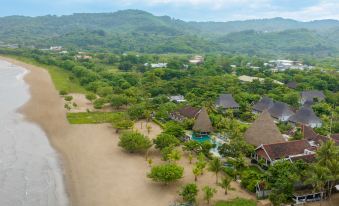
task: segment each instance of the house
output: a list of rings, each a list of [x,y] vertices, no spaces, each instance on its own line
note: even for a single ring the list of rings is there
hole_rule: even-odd
[[[295,192],[294,193],[292,198],[294,201],[296,205],[302,205],[306,203],[306,202],[310,202],[319,201],[323,199],[324,199],[326,191],[315,191],[311,189],[306,189],[304,190],[299,190]]]
[[[191,59],[190,58],[189,63],[194,64],[200,64],[204,62],[204,57],[202,56],[197,55],[195,56]]]
[[[263,82],[266,80],[263,78],[255,77],[244,75],[242,75],[238,77],[239,80],[245,82],[254,82],[252,81],[257,80],[261,82]],[[273,83],[280,84],[278,85],[283,85],[283,83],[279,81],[275,80],[273,80]]]
[[[309,143],[313,146],[318,147],[324,142],[328,141],[332,139],[338,147],[339,145],[339,135],[338,133],[334,134],[331,134],[329,137],[317,134],[311,127],[304,125],[303,124],[301,128],[303,136],[305,140],[309,141]]]
[[[186,102],[186,101],[183,95],[173,95],[175,96],[170,96],[169,99],[171,102],[179,103]]]
[[[322,121],[318,118],[310,107],[303,107],[300,109],[293,115],[287,120],[290,122],[296,124],[301,124],[312,127],[313,128],[322,126]]]
[[[167,67],[167,63],[158,63],[156,64],[151,64],[151,67],[154,68],[166,68]]]
[[[171,112],[170,117],[171,119],[177,121],[183,121],[185,119],[195,119],[199,113],[201,109],[190,106],[185,106],[172,113]]]
[[[255,114],[263,112],[265,110],[267,110],[272,107],[274,103],[272,99],[268,97],[265,96],[261,98],[253,107],[253,113],[255,113]]]
[[[216,107],[222,109],[239,109],[239,104],[236,102],[235,101],[231,94],[221,94],[216,101],[215,104]]]
[[[271,144],[281,142],[285,142],[285,140],[267,110],[264,110],[261,114],[252,124],[246,131],[244,135],[245,140],[250,144],[251,144],[257,147],[262,144]]]
[[[291,161],[291,158],[299,157],[308,155],[315,154],[314,149],[315,151],[315,148],[311,146],[307,140],[298,140],[294,141],[284,142],[279,143],[267,144],[263,144],[257,147],[255,151],[252,156],[252,158],[258,162],[264,160],[264,166],[268,166],[275,163],[276,161],[285,160]]]
[[[207,112],[206,108],[202,108],[197,117],[194,123],[193,128],[192,128],[194,132],[196,137],[198,137],[210,134],[214,130],[210,119]]]
[[[51,46],[49,50],[52,51],[60,51],[64,48],[61,46]]]
[[[290,81],[292,82],[289,82],[285,85],[289,88],[292,89],[296,89],[298,85],[299,84],[295,81]]]
[[[294,113],[286,103],[280,102],[276,101],[278,102],[274,102],[274,103],[268,110],[268,111],[271,115],[271,116],[280,121],[287,121]]]
[[[315,90],[311,90],[309,91],[305,91],[301,92],[301,97],[300,102],[302,105],[306,104],[310,105],[314,103],[316,101],[323,101],[325,98],[325,96],[322,91]]]

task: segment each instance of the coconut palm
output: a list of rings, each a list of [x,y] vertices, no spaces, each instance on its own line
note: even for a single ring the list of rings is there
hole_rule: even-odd
[[[209,171],[211,171],[215,173],[216,177],[216,184],[218,184],[218,175],[221,170],[222,172],[222,163],[220,159],[221,158],[213,158],[209,163],[209,168],[208,166]]]
[[[221,181],[221,182],[218,183],[219,186],[225,190],[225,196],[227,193],[228,189],[230,189],[230,184],[232,180],[229,176],[225,176]]]

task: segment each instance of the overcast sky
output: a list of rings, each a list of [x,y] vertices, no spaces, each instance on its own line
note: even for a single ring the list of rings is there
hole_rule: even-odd
[[[112,12],[125,9],[139,9],[147,11],[157,15],[167,15],[178,19],[200,21],[223,21],[253,19],[279,17],[290,18],[304,21],[322,19],[339,19],[339,0],[0,0],[0,16],[19,15],[34,16],[38,16],[50,14],[61,15],[85,12],[95,13],[100,12]]]

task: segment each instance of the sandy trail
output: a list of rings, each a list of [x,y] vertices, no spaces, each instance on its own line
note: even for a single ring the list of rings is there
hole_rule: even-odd
[[[149,167],[145,159],[144,155],[133,154],[129,154],[123,151],[117,146],[119,138],[115,131],[109,124],[93,125],[71,125],[67,122],[65,113],[64,104],[55,88],[47,71],[38,67],[7,58],[0,58],[30,70],[29,74],[25,76],[25,80],[30,86],[31,98],[27,104],[23,106],[20,110],[28,120],[39,124],[47,134],[52,145],[60,154],[64,168],[67,191],[73,206],[134,206],[138,205],[153,206],[165,206],[179,198],[177,192],[182,184],[194,181],[192,170],[192,165],[189,165],[187,158],[183,158],[178,162],[185,167],[185,175],[183,179],[169,186],[164,186],[160,184],[154,183],[146,177]],[[232,182],[232,187],[236,189],[225,196],[222,190],[215,185],[215,176],[211,173],[206,171],[204,175],[198,181],[199,187],[206,185],[213,185],[219,190],[214,199],[232,199],[236,197],[240,197],[254,199],[253,195],[249,194],[241,189],[237,183]],[[161,132],[161,128],[151,122],[152,129],[149,135],[153,139]],[[159,152],[153,150],[150,155],[156,164],[161,162]],[[148,135],[146,127],[142,127],[141,132]],[[199,198],[201,205],[204,205],[201,194]],[[141,127],[137,123],[135,128]]]

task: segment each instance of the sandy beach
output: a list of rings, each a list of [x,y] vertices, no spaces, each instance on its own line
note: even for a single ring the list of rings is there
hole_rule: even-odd
[[[138,205],[157,206],[168,205],[174,201],[179,199],[177,192],[182,184],[193,182],[192,165],[189,164],[186,155],[178,163],[185,167],[185,171],[183,179],[169,186],[154,183],[146,177],[149,168],[144,155],[127,153],[117,146],[119,138],[110,124],[90,125],[70,125],[67,121],[63,101],[60,97],[53,84],[47,70],[11,59],[5,58],[0,58],[30,70],[29,74],[25,76],[25,80],[30,86],[31,98],[27,104],[23,106],[20,110],[25,116],[27,120],[37,123],[45,131],[49,138],[51,145],[59,152],[63,165],[67,190],[72,206],[131,206]],[[214,174],[206,171],[204,175],[199,178],[198,183],[200,188],[206,185],[211,185],[219,190],[214,199],[215,200],[224,200],[239,197],[251,199],[255,199],[254,196],[241,189],[238,183],[232,182],[233,190],[225,197],[223,190],[215,185],[215,178]],[[153,138],[161,132],[161,128],[153,123],[149,123],[152,127],[149,135],[145,129],[145,121],[142,130],[140,122],[137,122],[134,129],[139,130],[143,133]],[[152,150],[150,156],[154,161],[155,164],[161,162],[159,152]],[[200,205],[204,205],[201,194],[199,196]]]

